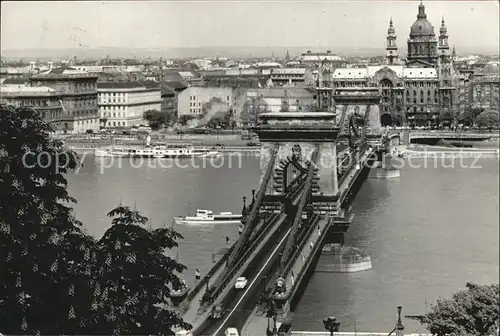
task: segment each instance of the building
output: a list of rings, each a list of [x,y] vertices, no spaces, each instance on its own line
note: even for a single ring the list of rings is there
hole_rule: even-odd
[[[313,75],[311,70],[306,68],[276,68],[271,70],[269,77],[272,82],[273,86],[303,86],[307,85],[310,86],[314,84],[314,80]]]
[[[67,117],[61,103],[61,96],[55,89],[48,87],[32,87],[24,85],[2,85],[0,88],[0,100],[2,104],[12,105],[16,107],[29,107],[38,112],[43,119],[51,124],[55,132],[63,132],[65,129],[65,124],[67,121]]]
[[[153,83],[131,82],[110,82],[106,83],[98,83],[99,109],[99,114],[105,127],[127,127],[138,126],[146,123],[143,118],[144,111],[153,110],[161,111],[162,107],[161,88]]]
[[[161,86],[161,112],[172,115],[177,115],[177,95],[176,91],[172,88],[164,84],[162,85]]]
[[[67,66],[64,66],[46,71],[30,77],[30,87],[49,87],[56,91],[61,103],[64,112],[61,121],[62,128],[58,130],[65,133],[82,133],[88,130],[98,131],[99,127],[98,102],[98,96],[96,84],[97,80],[97,75],[83,72]]]
[[[235,107],[236,117],[239,123],[245,127],[255,125],[258,119],[259,113],[274,112],[286,112],[309,111],[313,111],[316,100],[316,90],[311,88],[286,87],[288,88],[264,88],[254,89],[236,90],[236,102]]]
[[[346,60],[341,57],[337,55],[332,54],[330,50],[328,50],[325,52],[318,52],[314,53],[310,50],[307,50],[307,52],[302,54],[299,59],[301,65],[306,67],[315,68],[319,68],[322,64],[324,65],[325,63],[330,65],[334,68],[345,67],[347,64]]]
[[[460,114],[465,112],[468,88],[468,76],[460,74],[454,64],[455,53],[450,53],[447,28],[443,17],[437,39],[433,27],[427,19],[424,3],[419,3],[417,19],[411,27],[408,42],[408,55],[405,63],[399,58],[396,31],[391,18],[388,29],[385,58],[385,65],[371,66],[360,68],[335,69],[332,73],[331,67],[320,66],[318,80],[318,86],[328,86],[333,88],[354,87],[378,87],[382,97],[380,105],[382,125],[401,125],[443,127],[456,125]]]
[[[264,86],[269,78],[270,70],[254,69],[224,68],[220,69],[211,69],[210,71],[206,71],[202,73],[203,80],[199,86],[212,87],[250,88],[256,88]]]
[[[234,100],[233,89],[229,87],[193,87],[195,86],[187,88],[178,95],[177,111],[179,117],[183,115],[191,115],[195,116],[203,114],[203,105],[211,101],[218,101],[225,104],[229,107],[233,106]]]
[[[500,77],[499,62],[491,62],[483,66],[485,67],[475,74],[472,79],[469,92],[470,106],[477,109],[500,109],[500,100],[499,95]]]

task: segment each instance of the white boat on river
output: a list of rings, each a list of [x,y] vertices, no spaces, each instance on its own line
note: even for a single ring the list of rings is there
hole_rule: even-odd
[[[241,224],[242,214],[233,214],[230,212],[221,212],[220,214],[214,215],[212,211],[208,210],[198,209],[195,216],[180,216],[174,217],[175,222],[178,224],[203,225],[206,224]]]
[[[164,145],[142,148],[128,147],[130,148],[122,147],[115,147],[107,149],[95,149],[95,157],[105,157],[128,158],[145,158],[168,159],[193,158],[202,157],[207,157],[221,155],[221,153],[216,151],[211,151],[204,147],[196,147],[189,145],[178,145],[175,144],[171,145]]]

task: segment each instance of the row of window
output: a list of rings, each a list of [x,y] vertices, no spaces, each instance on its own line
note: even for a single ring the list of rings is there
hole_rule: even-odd
[[[115,126],[113,127],[122,126],[126,126],[126,123],[123,121],[119,122],[121,121],[108,121],[107,123],[107,127]]]
[[[102,112],[102,116],[106,118],[113,118],[120,117],[124,118],[126,113],[124,112],[126,111],[120,111],[116,112]]]
[[[94,91],[97,87],[95,82],[88,82],[84,81],[86,82],[76,82],[74,85],[74,86],[77,91],[81,90],[84,91],[90,89],[94,89]]]
[[[411,99],[408,97],[407,96],[406,102],[409,103],[411,102]],[[421,96],[420,101],[421,104],[424,103],[424,98],[422,97]],[[438,103],[438,99],[436,96],[434,99],[434,103]],[[415,98],[413,98],[413,103],[415,104],[417,103],[417,99]],[[432,99],[430,98],[428,98],[427,101],[427,103],[431,103]]]
[[[190,96],[190,100],[193,101],[193,100],[197,100],[199,98],[196,96]],[[226,96],[226,100],[229,101],[230,101],[230,96]],[[221,98],[222,100],[222,97],[218,97]]]

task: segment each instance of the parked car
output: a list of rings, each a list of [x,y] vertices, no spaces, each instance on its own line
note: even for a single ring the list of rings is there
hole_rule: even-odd
[[[246,287],[247,283],[247,279],[244,277],[238,277],[235,283],[235,288],[238,289],[244,289]]]

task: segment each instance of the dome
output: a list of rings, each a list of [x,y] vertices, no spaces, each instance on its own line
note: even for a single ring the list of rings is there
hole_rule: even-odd
[[[418,9],[418,12],[417,19],[414,23],[411,28],[410,35],[416,36],[423,35],[434,35],[434,28],[431,23],[427,20],[427,16],[425,12],[425,6],[421,2]]]
[[[411,27],[410,35],[434,35],[434,28],[430,22],[425,18],[418,18]]]

